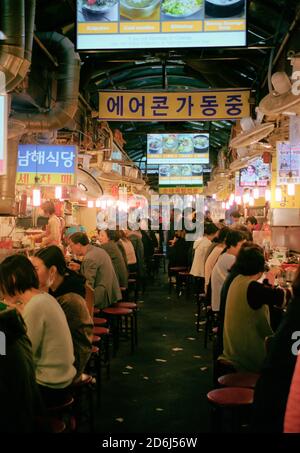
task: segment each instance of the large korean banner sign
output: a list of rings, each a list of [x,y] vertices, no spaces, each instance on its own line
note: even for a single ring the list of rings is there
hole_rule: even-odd
[[[76,146],[70,145],[25,145],[19,145],[18,156],[17,175],[16,184],[21,185],[35,184],[37,181],[39,185],[75,185],[77,161],[76,162],[77,150]]]
[[[1,94],[1,85],[0,88],[0,175],[2,175],[6,173],[6,168],[7,146],[7,116],[8,118],[7,109],[7,97],[5,94]]]
[[[207,120],[238,119],[250,115],[249,106],[250,90],[244,89],[238,89],[236,90],[227,90],[184,92],[158,92],[114,91],[110,92],[104,91],[99,93],[99,118],[104,120],[113,121],[172,121],[195,120]]]

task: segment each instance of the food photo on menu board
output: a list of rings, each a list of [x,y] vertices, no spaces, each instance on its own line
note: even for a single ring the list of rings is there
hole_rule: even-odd
[[[147,152],[148,162],[153,164],[172,163],[176,164],[191,163],[196,162],[200,164],[209,163],[209,133],[203,133],[201,134],[148,134],[147,139]]]
[[[78,21],[82,22],[86,21],[89,22],[98,21],[96,22],[118,21],[119,14],[118,9],[119,4],[119,0],[78,0],[78,4],[77,15]]]
[[[246,12],[246,0],[205,0],[205,18],[222,18],[237,17],[241,17],[245,16]]]

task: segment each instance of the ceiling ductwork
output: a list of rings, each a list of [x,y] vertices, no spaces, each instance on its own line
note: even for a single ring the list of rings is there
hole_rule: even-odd
[[[15,215],[15,190],[16,170],[18,151],[19,137],[15,137],[8,140],[7,149],[8,147],[7,160],[7,171],[6,175],[0,177],[0,192],[1,196],[0,201],[0,215]]]
[[[37,34],[38,37],[47,50],[57,61],[57,72],[56,77],[57,83],[56,94],[56,102],[54,106],[45,113],[15,113],[14,118],[22,121],[25,125],[28,132],[48,132],[54,130],[58,130],[66,126],[73,118],[77,110],[79,89],[80,69],[80,56],[75,52],[73,43],[67,38],[56,32],[42,32]]]
[[[2,30],[6,38],[5,40],[0,42],[0,70],[5,74],[6,82],[6,91],[9,92],[14,90],[20,83],[26,75],[30,66],[31,62],[32,45],[35,13],[36,0],[7,0],[1,0],[0,5],[0,30]]]

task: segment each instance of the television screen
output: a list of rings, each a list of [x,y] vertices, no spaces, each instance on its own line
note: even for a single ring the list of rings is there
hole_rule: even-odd
[[[270,164],[264,164],[262,157],[252,161],[247,167],[240,170],[239,175],[239,183],[241,187],[263,187],[268,185],[271,180],[271,175]]]
[[[200,164],[209,163],[209,134],[205,133],[197,134],[147,134],[147,154],[148,164],[193,164],[191,163]]]
[[[77,50],[83,50],[169,48],[246,46],[246,0],[77,0]]]
[[[194,185],[203,186],[203,169],[200,164],[196,164],[174,165],[167,164],[165,165],[159,165],[159,186],[187,186]]]

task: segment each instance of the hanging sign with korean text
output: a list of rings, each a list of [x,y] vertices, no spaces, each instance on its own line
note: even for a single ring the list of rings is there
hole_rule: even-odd
[[[211,91],[207,90],[188,92],[157,92],[115,91],[101,91],[99,94],[99,118],[103,120],[114,121],[172,121],[195,120],[209,120],[236,119],[249,116],[249,106],[250,90],[245,89],[229,90],[225,90]]]
[[[76,181],[76,173],[77,161],[76,163],[77,150],[76,146],[70,145],[38,145],[34,144],[24,145],[19,145],[16,184],[21,185],[37,184],[46,186],[55,185],[75,185]]]

